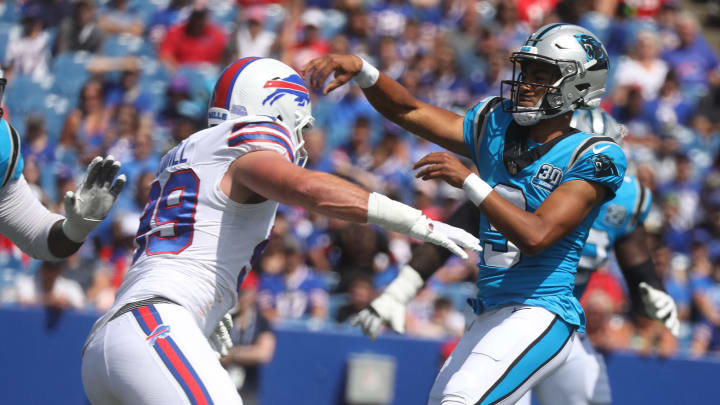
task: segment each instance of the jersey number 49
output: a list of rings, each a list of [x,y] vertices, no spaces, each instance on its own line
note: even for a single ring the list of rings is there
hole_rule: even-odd
[[[194,226],[200,180],[191,168],[172,173],[162,187],[157,179],[151,186],[145,210],[140,220],[140,225],[136,237],[136,251],[133,259],[134,263],[145,251],[148,256],[162,254],[178,254],[192,244]]]

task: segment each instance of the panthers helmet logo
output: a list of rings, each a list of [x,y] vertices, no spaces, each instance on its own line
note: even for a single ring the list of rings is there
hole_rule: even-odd
[[[575,34],[574,36],[585,50],[587,58],[587,61],[596,60],[596,64],[590,68],[591,70],[598,69],[609,69],[609,58],[599,41],[592,36],[587,34]]]

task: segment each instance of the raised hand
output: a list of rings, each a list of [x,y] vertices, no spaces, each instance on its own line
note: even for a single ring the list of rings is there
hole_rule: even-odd
[[[457,188],[462,188],[465,180],[472,172],[461,163],[459,159],[447,152],[435,152],[427,155],[420,160],[414,165],[413,169],[423,168],[415,176],[423,180],[440,179]]]
[[[351,80],[357,74],[362,70],[363,62],[359,56],[352,55],[329,54],[309,61],[301,70],[301,73],[306,82],[312,87],[319,91],[331,73],[334,73],[334,80],[327,84],[322,90],[323,94],[326,94]]]
[[[68,191],[64,198],[64,205],[66,218],[62,227],[64,233],[71,240],[79,243],[84,241],[89,233],[99,225],[106,217],[126,182],[125,174],[114,179],[122,164],[111,156],[104,158],[98,156],[92,160],[83,179],[75,192]]]

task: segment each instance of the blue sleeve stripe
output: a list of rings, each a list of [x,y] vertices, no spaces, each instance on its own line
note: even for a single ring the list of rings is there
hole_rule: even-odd
[[[241,133],[230,138],[228,143],[231,148],[245,143],[253,143],[262,142],[275,144],[281,146],[287,153],[290,160],[294,163],[294,155],[291,148],[285,139],[275,134],[268,132],[254,132],[250,133]]]
[[[13,176],[17,167],[20,151],[20,138],[18,134],[14,128],[5,120],[3,120],[7,130],[10,137],[10,158],[7,167],[6,172],[3,179],[2,185],[0,185],[0,188],[5,186]]]

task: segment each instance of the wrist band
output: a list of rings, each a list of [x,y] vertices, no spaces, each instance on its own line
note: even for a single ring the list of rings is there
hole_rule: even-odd
[[[360,58],[363,62],[361,71],[356,74],[353,79],[357,85],[361,88],[367,88],[372,86],[376,83],[378,79],[380,74],[379,70],[372,65],[364,59]]]
[[[463,188],[468,198],[478,207],[484,200],[493,190],[487,183],[478,176],[472,172],[465,180],[463,184]]]

